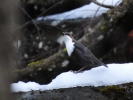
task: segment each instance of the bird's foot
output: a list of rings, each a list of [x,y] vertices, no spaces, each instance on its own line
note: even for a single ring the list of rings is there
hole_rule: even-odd
[[[76,71],[71,71],[76,74],[77,73],[83,73],[85,68],[88,66],[84,66],[86,67],[82,67],[80,70]]]
[[[72,70],[70,71],[76,74],[79,73],[83,73],[83,71],[78,71],[80,70],[76,71],[72,71]]]

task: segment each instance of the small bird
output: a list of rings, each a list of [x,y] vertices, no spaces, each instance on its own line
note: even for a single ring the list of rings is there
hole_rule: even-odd
[[[103,65],[103,66],[108,67],[107,65],[103,63],[94,56],[91,51],[81,44],[76,41],[69,32],[63,32],[64,34],[64,41],[67,51],[67,52],[71,59],[71,56],[75,63],[76,63],[81,66],[83,67],[79,70],[75,72],[80,72],[84,70],[85,69],[91,70],[90,69],[92,68]]]

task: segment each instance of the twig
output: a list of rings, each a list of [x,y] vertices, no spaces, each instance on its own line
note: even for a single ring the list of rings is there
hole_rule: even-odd
[[[94,15],[90,22],[89,27],[88,25],[88,29],[91,25],[91,24],[93,21],[97,13],[104,2],[106,0],[103,0],[102,4],[101,2],[101,6],[100,4]]]
[[[26,9],[24,9],[20,6],[16,4],[26,15],[30,18],[32,22],[35,26],[37,30],[37,32],[41,40],[41,34],[40,36],[39,28],[32,17],[27,13],[28,12],[24,10]],[[26,22],[25,26],[27,24]]]
[[[55,4],[45,11],[40,14],[40,15],[33,19],[31,20],[34,20],[39,17],[46,13],[50,10],[55,7],[59,4],[61,4],[65,1],[63,0],[62,1]],[[22,28],[31,22],[32,21],[29,21],[27,22],[16,29],[15,30],[21,29]],[[35,21],[34,22],[35,24]]]
[[[114,6],[110,5],[102,4],[104,3],[99,3],[99,2],[95,0],[91,0],[91,2],[92,2],[103,7],[108,8],[114,8]]]
[[[62,1],[55,4],[49,8],[45,11],[41,13],[38,17],[41,16],[47,12],[55,7],[59,4],[61,4],[65,1],[63,0]]]

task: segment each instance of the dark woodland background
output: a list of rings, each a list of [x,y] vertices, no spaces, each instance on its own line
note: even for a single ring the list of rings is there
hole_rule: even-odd
[[[47,84],[51,82],[53,78],[55,78],[59,74],[71,70],[77,70],[83,67],[77,65],[68,58],[64,44],[60,44],[56,41],[62,34],[63,30],[68,32],[72,31],[75,39],[84,45],[92,51],[96,57],[106,64],[111,63],[126,63],[133,62],[133,18],[133,4],[132,0],[124,0],[119,6],[111,7],[109,11],[97,17],[83,19],[81,18],[66,20],[62,21],[56,25],[52,25],[53,22],[57,22],[57,20],[35,20],[39,17],[44,17],[48,15],[55,14],[71,10],[77,8],[95,1],[96,0],[34,0],[20,0],[16,2],[14,1],[6,0],[0,3],[0,13],[1,17],[0,18],[1,23],[0,24],[0,44],[2,48],[0,50],[0,54],[1,58],[0,63],[1,69],[0,76],[1,80],[8,79],[1,86],[1,91],[5,90],[5,94],[7,91],[9,96],[4,96],[6,95],[1,96],[0,100],[7,100],[10,98],[9,89],[9,84],[12,82],[25,81],[23,82],[34,81],[40,84]],[[70,62],[66,67],[62,67],[62,63],[67,60]],[[40,49],[39,46],[42,42],[42,46]],[[5,87],[6,89],[2,88]]]

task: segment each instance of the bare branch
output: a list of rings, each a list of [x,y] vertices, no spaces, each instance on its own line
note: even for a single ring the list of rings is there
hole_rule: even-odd
[[[110,8],[110,9],[115,7],[111,5],[102,4],[104,3],[99,3],[99,2],[95,0],[92,0],[90,1],[96,4],[106,8]]]
[[[55,4],[49,8],[45,11],[40,14],[40,15],[33,19],[32,19],[24,24],[20,26],[16,29],[15,30],[21,29],[22,28],[30,23],[32,21],[35,25],[35,21],[34,20],[39,17],[46,13],[58,5],[63,3],[65,1],[63,0],[62,1]],[[26,14],[27,16],[27,13],[29,18],[30,16],[29,15],[24,9],[19,6],[19,8],[21,8]],[[36,24],[35,27],[37,27]],[[38,30],[37,29],[37,31],[38,31]]]
[[[27,15],[35,26],[37,30],[37,32],[41,40],[41,34],[40,36],[39,28],[32,17],[24,10],[26,9],[24,9],[20,6],[18,4],[14,4],[16,5]]]

